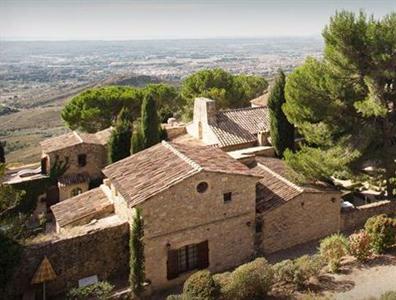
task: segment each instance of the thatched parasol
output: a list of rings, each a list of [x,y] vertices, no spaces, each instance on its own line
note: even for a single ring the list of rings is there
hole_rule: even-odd
[[[56,275],[47,257],[45,256],[36,272],[33,277],[31,283],[34,284],[38,284],[42,283],[43,285],[43,299],[45,300],[45,282],[51,281],[55,279]]]

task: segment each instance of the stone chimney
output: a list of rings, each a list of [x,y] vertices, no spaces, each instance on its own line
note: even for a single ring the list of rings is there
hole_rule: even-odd
[[[267,131],[260,131],[257,133],[257,137],[259,146],[269,146],[269,144],[270,144],[268,140],[269,136],[269,132]]]
[[[216,110],[215,101],[207,98],[199,97],[201,98],[195,98],[194,104],[193,121],[196,125],[200,122],[206,124],[211,124],[216,123]]]

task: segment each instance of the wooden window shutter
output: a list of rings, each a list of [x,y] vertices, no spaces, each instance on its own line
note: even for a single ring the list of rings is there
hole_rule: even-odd
[[[176,250],[170,250],[168,251],[167,266],[167,278],[168,280],[176,278],[178,275],[178,251]]]
[[[208,241],[205,241],[198,244],[197,245],[198,266],[199,269],[204,269],[208,267],[209,265],[209,254]]]

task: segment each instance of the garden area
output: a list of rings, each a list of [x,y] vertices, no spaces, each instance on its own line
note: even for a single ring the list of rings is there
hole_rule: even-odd
[[[320,241],[320,245],[317,252],[313,255],[304,255],[295,259],[287,259],[271,265],[266,259],[260,257],[253,261],[240,266],[232,271],[219,274],[212,274],[207,270],[195,272],[185,283],[181,294],[171,295],[165,299],[170,300],[201,299],[233,299],[240,300],[265,299],[396,299],[396,219],[385,215],[380,215],[371,218],[367,221],[363,229],[348,236],[341,234],[334,234]]]

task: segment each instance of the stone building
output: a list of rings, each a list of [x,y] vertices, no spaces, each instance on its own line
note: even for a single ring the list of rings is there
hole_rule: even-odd
[[[184,280],[196,269],[208,268],[214,272],[224,271],[247,261],[253,257],[254,251],[256,184],[260,176],[219,149],[208,147],[195,147],[173,143],[163,142],[152,147],[106,167],[103,171],[107,178],[101,187],[54,205],[52,209],[56,220],[58,231],[67,230],[69,226],[77,226],[108,215],[112,210],[122,220],[131,223],[135,208],[141,208],[144,220],[145,266],[146,276],[154,289],[165,288]]]
[[[58,233],[66,232],[74,227],[88,225],[97,220],[114,216],[127,223],[132,224],[135,208],[140,208],[144,219],[145,271],[153,289],[163,289],[184,281],[194,270],[206,268],[215,273],[226,270],[252,259],[257,253],[268,254],[319,238],[338,231],[340,224],[340,193],[325,186],[299,186],[287,179],[285,166],[281,160],[265,157],[256,157],[256,165],[248,167],[217,148],[171,142],[163,142],[106,167],[103,172],[107,178],[100,187],[59,203],[51,207],[55,218]]]
[[[42,150],[41,169],[43,174],[48,175],[55,164],[67,164],[66,170],[58,179],[59,201],[78,195],[88,190],[91,182],[102,179],[103,175],[101,171],[107,164],[107,143],[111,134],[111,127],[95,134],[81,133],[75,131],[59,136],[45,140],[41,144]],[[57,194],[53,197],[57,198]]]
[[[201,140],[204,144],[218,147],[225,151],[229,151],[251,147],[259,145],[268,145],[269,127],[269,112],[267,106],[251,107],[218,111],[217,112],[214,100],[203,98],[196,98],[194,103],[193,120],[187,127],[187,132],[196,139]]]
[[[269,254],[281,250],[287,249],[293,246],[321,238],[336,232],[340,231],[340,225],[341,193],[337,190],[324,184],[308,185],[299,185],[293,182],[297,175],[290,169],[286,167],[284,161],[275,158],[265,157],[256,157],[257,166],[252,169],[263,176],[257,184],[257,199],[256,210],[257,214],[256,225],[257,230],[256,241],[256,245],[259,251],[264,254]]]

